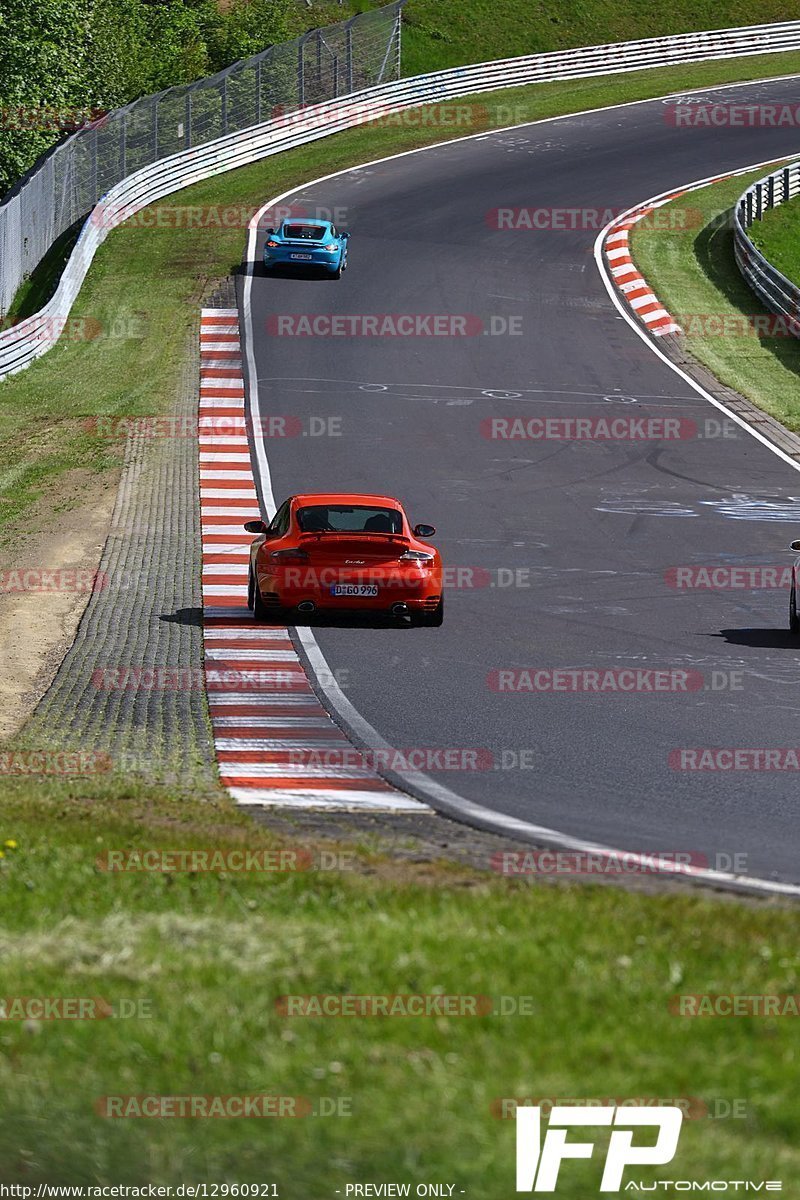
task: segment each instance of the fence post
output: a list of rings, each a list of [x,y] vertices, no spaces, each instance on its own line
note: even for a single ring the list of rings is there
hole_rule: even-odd
[[[396,20],[396,69],[395,76],[398,80],[401,76],[402,34],[402,10],[405,0],[400,0],[397,7]]]
[[[347,90],[348,94],[353,92],[354,88],[353,47],[353,25],[357,18],[354,15],[346,24],[347,85]]]
[[[185,101],[185,124],[186,128],[185,141],[185,146],[188,150],[192,145],[192,108],[191,91],[187,90]]]
[[[223,79],[221,93],[221,131],[224,136],[228,131],[228,98],[227,85],[228,77],[226,73]]]
[[[304,58],[305,44],[310,34],[304,34],[298,41],[298,101],[301,108],[305,105],[305,79]]]
[[[316,64],[317,84],[319,89],[321,89],[322,83],[322,35],[320,30],[316,30]]]
[[[158,161],[158,101],[156,98],[153,105],[153,162]]]
[[[92,189],[91,201],[93,206],[99,198],[98,191],[98,159],[99,155],[98,140],[98,131],[94,129],[92,139],[92,180],[91,191]]]
[[[258,58],[255,68],[255,106],[256,124],[261,124],[261,95],[262,73],[262,59]]]
[[[790,198],[790,170],[788,166],[782,170],[782,201],[785,202]]]
[[[767,186],[768,199],[767,206],[770,210],[775,207],[775,177],[773,173],[768,177]]]

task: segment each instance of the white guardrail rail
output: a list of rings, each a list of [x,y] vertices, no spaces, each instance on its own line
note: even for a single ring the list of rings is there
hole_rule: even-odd
[[[800,49],[800,21],[702,32],[539,54],[472,65],[403,79],[349,94],[345,97],[304,108],[160,160],[129,175],[106,193],[88,216],[51,300],[37,313],[0,333],[0,379],[23,369],[57,342],[94,255],[111,229],[146,206],[189,185],[280,152],[417,105],[533,83],[631,72],[655,67]]]
[[[781,168],[750,186],[740,197],[734,209],[734,252],[737,266],[745,281],[766,307],[777,315],[786,319],[787,329],[793,336],[800,337],[800,288],[774,267],[754,244],[746,232],[755,221],[761,219],[765,211],[783,204],[800,195],[800,161]]]

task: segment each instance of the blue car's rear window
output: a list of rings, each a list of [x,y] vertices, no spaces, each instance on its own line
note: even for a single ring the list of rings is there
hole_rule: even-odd
[[[325,231],[324,227],[309,225],[292,224],[284,226],[284,236],[290,239],[321,240],[325,235]]]

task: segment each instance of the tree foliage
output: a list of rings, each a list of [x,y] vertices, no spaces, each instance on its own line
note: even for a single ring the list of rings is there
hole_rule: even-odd
[[[0,7],[0,195],[29,168],[48,147],[91,115],[117,107],[139,96],[202,77],[287,38],[295,33],[297,0],[233,0],[224,7],[215,0],[2,0]]]

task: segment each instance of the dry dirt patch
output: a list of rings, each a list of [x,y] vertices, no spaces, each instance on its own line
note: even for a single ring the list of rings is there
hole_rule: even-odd
[[[9,738],[20,729],[48,687],[73,640],[91,592],[71,586],[67,577],[57,577],[55,586],[51,582],[45,590],[0,590],[0,739]],[[95,572],[110,527],[119,477],[106,475],[101,478],[76,470],[59,490],[58,512],[54,513],[52,498],[30,517],[26,530],[15,531],[0,559],[0,569],[4,574],[3,587],[18,588],[19,582],[4,575],[8,572]]]

